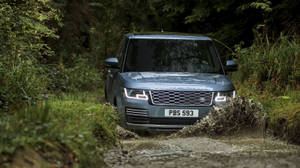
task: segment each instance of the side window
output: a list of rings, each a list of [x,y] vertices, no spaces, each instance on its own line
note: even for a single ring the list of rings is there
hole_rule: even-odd
[[[233,51],[225,44],[219,41],[215,40],[214,39],[214,44],[216,48],[220,58],[223,65],[226,65],[226,61],[232,59],[232,55]]]
[[[127,38],[123,38],[121,42],[117,53],[117,57],[119,61],[119,65],[122,66],[123,60],[126,53],[127,45],[128,38],[127,40]]]

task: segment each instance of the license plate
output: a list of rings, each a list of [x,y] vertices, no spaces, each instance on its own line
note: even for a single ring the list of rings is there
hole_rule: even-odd
[[[165,117],[175,117],[182,118],[180,117],[185,118],[195,118],[199,116],[199,110],[191,109],[165,109]]]

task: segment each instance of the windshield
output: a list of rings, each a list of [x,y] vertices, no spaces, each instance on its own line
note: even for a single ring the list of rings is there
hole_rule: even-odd
[[[215,49],[211,41],[195,40],[190,40],[148,39],[132,39],[129,44],[127,57],[125,63],[124,71],[127,72],[180,72],[203,73],[223,73],[220,63],[216,54]]]

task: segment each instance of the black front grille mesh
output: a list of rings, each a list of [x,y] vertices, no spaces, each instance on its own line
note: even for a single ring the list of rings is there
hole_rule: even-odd
[[[162,91],[152,90],[154,91],[150,91],[150,93],[152,104],[157,105],[163,105],[182,106],[210,106],[212,103],[213,94],[212,92],[208,92],[188,91]]]

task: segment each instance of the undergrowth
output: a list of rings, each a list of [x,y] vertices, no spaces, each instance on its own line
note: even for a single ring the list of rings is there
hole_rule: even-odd
[[[280,38],[274,41],[269,41],[267,37],[262,40],[257,39],[254,45],[248,48],[244,48],[236,47],[236,54],[239,64],[239,70],[231,75],[231,77],[236,87],[238,94],[244,97],[250,98],[260,102],[263,104],[268,116],[268,126],[274,136],[283,138],[291,142],[300,143],[299,139],[300,131],[300,113],[299,109],[300,105],[300,44],[298,40],[285,36],[281,36]]]
[[[236,56],[238,60],[239,66],[239,70],[237,74],[236,72],[235,78],[242,82],[247,81],[254,85],[261,90],[271,91],[272,93],[280,95],[288,87],[295,89],[299,85],[300,77],[300,44],[298,40],[282,35],[277,40],[273,41],[269,41],[268,37],[261,39],[257,38],[256,42],[250,47],[246,48],[241,48],[241,46],[236,46]]]
[[[242,96],[258,101],[262,103],[267,114],[268,118],[266,127],[270,130],[273,136],[281,138],[290,142],[296,143],[300,144],[299,138],[300,132],[300,91],[288,88],[279,95],[274,93],[270,91],[266,91],[262,92],[257,88],[249,83],[251,82],[246,82],[242,83],[235,81],[235,85],[237,89],[237,93]]]
[[[66,94],[62,97],[53,96],[48,101],[40,103],[34,106],[29,106],[21,110],[9,113],[1,113],[0,122],[0,165],[3,164],[9,165],[14,154],[25,146],[30,146],[37,151],[47,151],[44,147],[48,142],[60,144],[70,151],[76,156],[75,162],[82,167],[89,167],[104,166],[102,155],[106,149],[116,144],[117,140],[115,131],[116,123],[115,125],[116,117],[114,110],[111,106],[96,103],[93,98],[87,98],[91,95],[77,93],[76,95],[68,95]],[[57,165],[57,162],[52,163]]]

